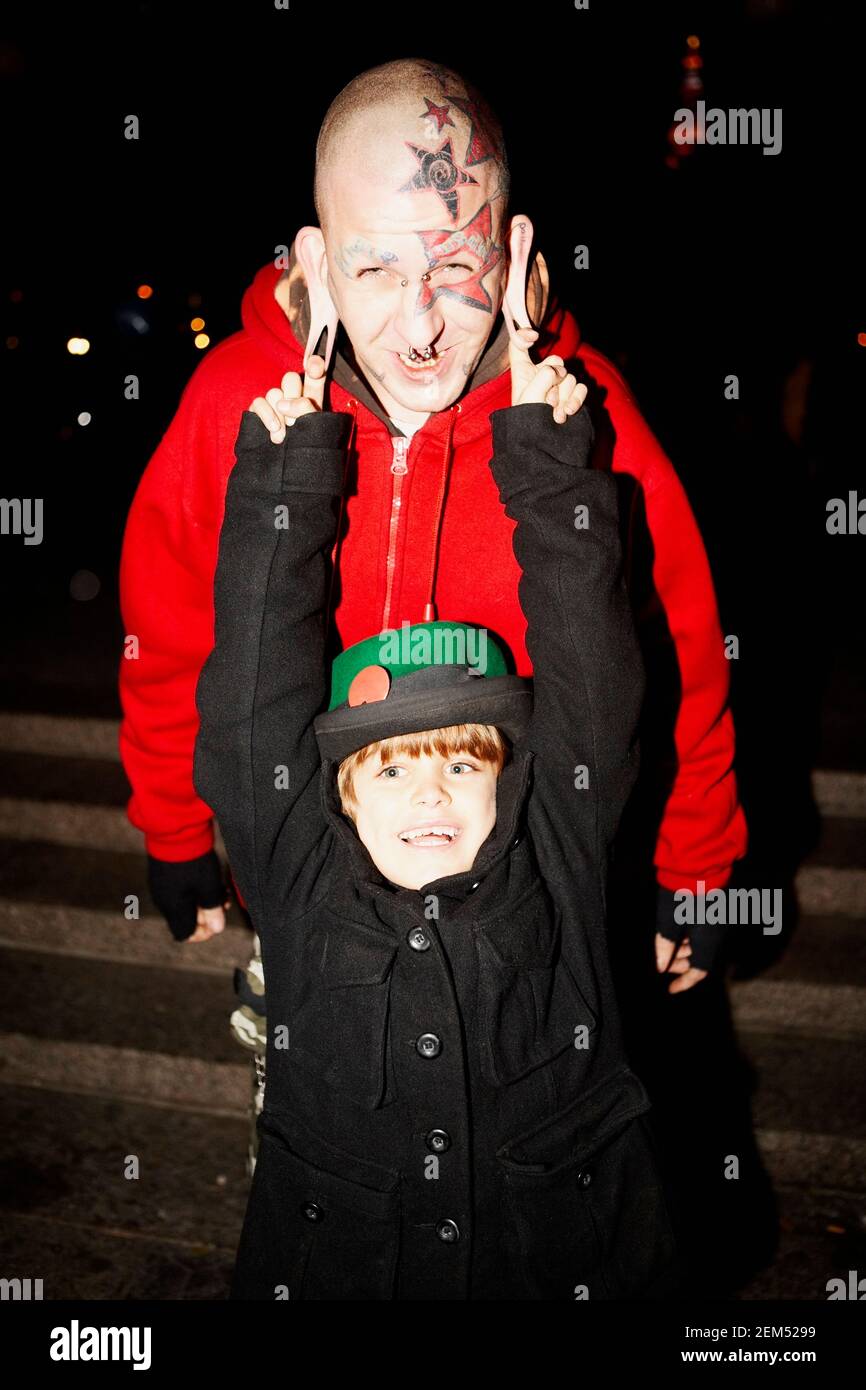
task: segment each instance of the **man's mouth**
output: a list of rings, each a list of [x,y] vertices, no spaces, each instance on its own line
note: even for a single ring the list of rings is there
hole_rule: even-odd
[[[430,379],[440,374],[450,348],[435,352],[427,359],[413,360],[409,354],[394,352],[393,354],[403,374],[412,379]]]
[[[407,828],[398,833],[398,837],[403,843],[415,848],[434,848],[447,847],[454,843],[461,833],[461,828],[453,823],[445,822],[431,822]]]

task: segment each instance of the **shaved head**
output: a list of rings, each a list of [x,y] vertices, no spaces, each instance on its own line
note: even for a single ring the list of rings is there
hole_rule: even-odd
[[[306,278],[324,304],[328,299],[352,346],[356,364],[391,417],[414,425],[457,401],[479,364],[502,304],[507,275],[509,170],[500,123],[479,93],[455,72],[417,57],[388,63],[361,73],[338,94],[326,114],[317,140],[314,197],[319,226],[305,229],[298,244]]]
[[[500,226],[506,216],[510,176],[500,123],[479,92],[452,70],[419,58],[397,60],[363,72],[338,93],[325,115],[316,144],[314,199],[319,225],[327,237],[333,208],[347,180],[365,183],[371,199],[409,190],[417,193],[418,207],[444,212],[443,225],[458,225],[466,196],[473,192],[489,203],[495,223]]]

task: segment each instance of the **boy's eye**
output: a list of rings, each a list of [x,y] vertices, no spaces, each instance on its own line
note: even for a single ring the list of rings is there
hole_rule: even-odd
[[[472,765],[463,761],[458,763],[454,763],[450,765],[452,771],[456,768],[464,768],[468,771],[473,771],[474,769]]]
[[[396,780],[403,770],[395,765],[389,765],[380,771],[379,776],[391,780]],[[391,773],[395,774],[394,777],[387,777]]]

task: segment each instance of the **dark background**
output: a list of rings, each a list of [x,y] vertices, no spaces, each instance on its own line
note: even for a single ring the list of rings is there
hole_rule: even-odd
[[[512,210],[531,214],[557,296],[574,311],[586,339],[620,365],[685,485],[710,553],[724,633],[738,635],[741,655],[731,666],[740,789],[752,836],[744,881],[791,887],[797,867],[820,841],[810,770],[866,771],[864,726],[863,537],[826,534],[827,500],[864,487],[860,417],[866,328],[861,261],[862,128],[853,112],[859,84],[856,38],[844,11],[787,0],[627,5],[593,0],[587,13],[562,0],[527,6],[341,6],[293,0],[287,13],[265,1],[221,6],[148,3],[7,10],[0,31],[0,99],[5,139],[3,244],[4,496],[44,497],[44,544],[2,537],[4,710],[118,719],[116,676],[123,634],[115,583],[125,516],[139,478],[200,358],[188,321],[200,313],[213,345],[240,327],[240,297],[258,269],[314,215],[311,194],[315,137],[330,99],[360,70],[397,57],[419,55],[454,67],[479,86],[503,119],[513,178]],[[782,153],[770,157],[754,146],[700,146],[670,166],[669,128],[679,105],[687,34],[699,35],[706,106],[783,108]],[[790,975],[820,978],[858,984],[863,973],[862,926],[820,936]],[[841,1065],[832,1048],[803,1083],[802,1097],[825,1091],[843,1134],[858,1134],[831,1089]],[[690,1002],[696,1063],[687,1087],[691,1105],[704,1083],[701,1048],[719,1043],[712,1009]],[[20,846],[0,842],[3,893],[24,901],[56,891],[24,884]],[[835,868],[862,866],[862,822],[842,821],[828,858]],[[738,944],[734,964],[740,980],[757,976],[790,941]],[[828,1212],[810,1197],[791,1220],[841,1230],[843,1205]],[[763,1234],[743,1267],[758,1268],[771,1249]],[[590,269],[574,270],[575,245],[589,245]],[[91,340],[85,358],[66,352],[70,336]],[[126,375],[140,377],[140,400],[124,400]],[[126,115],[140,117],[141,139],[124,139]],[[45,863],[82,873],[79,863],[46,852]],[[716,1048],[722,1086],[732,1074],[728,1054]],[[864,1260],[862,1234],[839,1268]],[[186,1287],[162,1268],[153,1288]],[[739,377],[739,401],[725,400],[724,380]],[[785,1087],[769,1070],[770,1109]],[[25,774],[7,753],[0,763],[20,780]],[[828,1266],[823,1246],[808,1289]],[[804,1128],[833,1130],[825,1113]],[[154,287],[150,301],[135,298],[141,282]],[[26,1028],[13,1004],[9,1029]],[[120,784],[104,797],[122,806]]]

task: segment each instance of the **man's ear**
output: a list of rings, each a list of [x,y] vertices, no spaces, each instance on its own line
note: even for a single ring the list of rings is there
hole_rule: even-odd
[[[333,354],[339,318],[338,312],[327,285],[327,261],[324,237],[320,227],[304,226],[296,235],[294,244],[296,256],[302,268],[309,295],[310,329],[304,353],[304,368],[306,372],[309,357],[317,351],[322,332],[327,329],[327,344],[319,353],[324,357],[326,370]]]
[[[516,321],[517,327],[532,327],[526,307],[526,280],[530,251],[534,233],[534,228],[530,219],[524,215],[517,215],[511,218],[508,235],[509,262],[503,308],[503,313],[510,313],[512,321]]]

